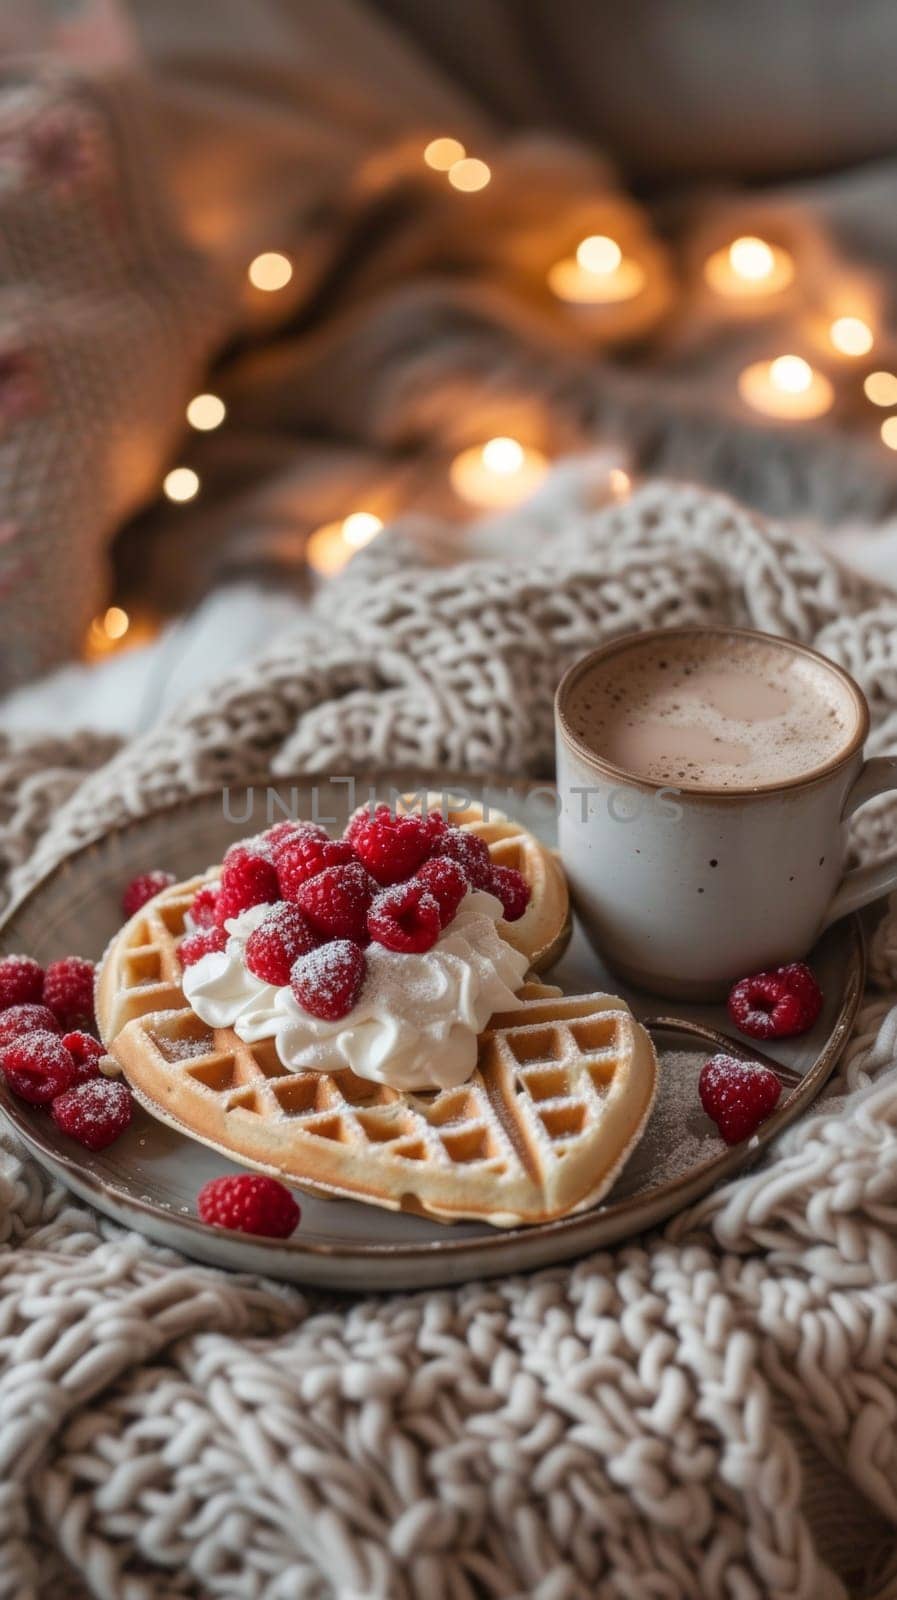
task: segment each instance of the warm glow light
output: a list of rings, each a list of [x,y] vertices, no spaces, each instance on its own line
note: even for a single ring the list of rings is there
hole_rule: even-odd
[[[542,481],[548,468],[548,461],[540,452],[523,446],[518,440],[505,436],[500,436],[461,452],[450,465],[450,481],[457,495],[468,503],[480,508],[493,509],[513,506],[531,495]]]
[[[580,267],[589,272],[602,275],[613,273],[619,268],[623,258],[621,249],[615,240],[607,236],[593,235],[582,240],[576,251],[576,259]]]
[[[877,406],[886,407],[897,405],[897,375],[883,370],[870,373],[864,381],[864,391],[868,399]]]
[[[610,491],[615,498],[624,498],[629,492],[632,486],[630,476],[624,469],[615,467],[610,470],[608,477]]]
[[[186,417],[189,424],[194,428],[201,431],[210,431],[216,429],[223,421],[226,414],[225,404],[218,396],[210,393],[204,393],[195,396],[189,403],[186,410]]]
[[[770,362],[762,361],[750,365],[738,377],[738,390],[743,400],[755,410],[781,420],[808,420],[822,415],[829,410],[834,402],[834,389],[828,378],[814,369],[801,357],[789,354],[778,357]]]
[[[286,256],[277,252],[265,252],[256,257],[251,263],[248,269],[248,276],[254,287],[260,290],[271,292],[281,289],[289,283],[293,274],[292,264]]]
[[[102,629],[108,639],[117,640],[125,636],[130,626],[130,618],[125,610],[117,606],[111,606],[106,611],[102,620]]]
[[[897,416],[893,416],[885,419],[881,426],[881,436],[882,440],[887,447],[893,450],[897,450]]]
[[[491,171],[488,165],[480,159],[467,157],[454,162],[448,172],[448,180],[455,189],[464,192],[476,192],[487,186],[491,178]]]
[[[851,356],[860,356],[868,353],[873,344],[873,334],[867,323],[857,316],[843,316],[832,322],[829,332],[832,344],[839,352]]]
[[[423,157],[426,164],[436,171],[447,172],[456,163],[464,159],[467,154],[464,145],[456,139],[449,137],[439,137],[428,143],[423,152]]]
[[[726,297],[759,297],[779,292],[790,285],[794,276],[794,262],[788,252],[755,236],[742,236],[712,254],[704,265],[704,277],[712,289]]]
[[[371,512],[359,511],[348,515],[342,525],[342,539],[352,549],[360,549],[369,542],[382,530],[383,521]]]
[[[163,491],[166,497],[175,502],[187,502],[195,496],[200,486],[200,481],[196,471],[187,467],[176,467],[167,474],[163,481]]]

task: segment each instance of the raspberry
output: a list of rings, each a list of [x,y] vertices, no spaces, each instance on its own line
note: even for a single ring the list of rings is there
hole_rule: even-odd
[[[367,923],[370,936],[388,949],[405,953],[419,953],[428,950],[438,939],[442,924],[439,901],[428,890],[426,884],[418,881],[410,881],[384,891],[375,898],[368,913]]]
[[[531,889],[525,878],[517,869],[500,866],[493,866],[488,888],[502,903],[504,919],[509,922],[515,922],[523,916],[531,897]]]
[[[82,1031],[73,1031],[64,1035],[61,1041],[72,1057],[77,1074],[76,1083],[88,1082],[98,1076],[99,1071],[98,1062],[105,1053],[103,1046],[96,1038]]]
[[[300,1220],[300,1208],[289,1190],[279,1181],[268,1176],[247,1173],[213,1179],[204,1185],[197,1198],[197,1208],[201,1219],[207,1224],[254,1235],[283,1239],[291,1236]]]
[[[24,955],[9,955],[0,959],[0,1011],[16,1005],[42,1002],[44,974],[38,963]]]
[[[364,952],[359,945],[347,939],[337,939],[298,958],[292,970],[291,983],[293,994],[300,1007],[313,1016],[328,1021],[336,1021],[348,1014],[356,1004],[366,976],[366,960]]]
[[[100,1076],[88,1082],[83,1082],[58,1095],[52,1102],[51,1110],[53,1118],[62,1131],[90,1150],[98,1151],[110,1145],[132,1123],[133,1101],[129,1090],[124,1083]]]
[[[472,887],[489,890],[493,868],[488,846],[479,835],[450,826],[445,831],[436,848],[438,856],[445,856],[458,862]]]
[[[439,907],[441,927],[446,927],[454,917],[467,891],[467,879],[458,863],[447,857],[435,857],[423,863],[416,875],[416,881],[424,885],[427,891],[436,901]]]
[[[154,896],[176,881],[172,873],[162,870],[154,870],[133,878],[122,895],[122,910],[126,918],[132,917]]]
[[[76,956],[71,956],[48,964],[44,979],[43,1001],[67,1029],[92,1026],[94,1010],[94,967],[91,962]]]
[[[0,1014],[0,1044],[4,1044],[26,1033],[38,1030],[57,1034],[62,1031],[54,1015],[47,1007],[37,1004],[23,1004],[10,1007]]]
[[[209,884],[201,887],[197,892],[190,909],[190,914],[193,924],[198,928],[208,928],[218,924],[218,905],[220,897],[220,890],[215,886]]]
[[[374,820],[380,820],[391,817],[393,813],[391,808],[386,802],[381,802],[372,808],[370,804],[364,805],[356,809],[347,823],[343,833],[343,838],[354,845],[355,836],[365,825]]]
[[[781,1082],[773,1071],[763,1066],[747,1064],[732,1056],[717,1054],[706,1061],[699,1077],[699,1094],[704,1111],[716,1124],[725,1142],[731,1145],[750,1137],[775,1108],[781,1092]]]
[[[317,941],[309,923],[297,906],[281,901],[268,914],[247,940],[244,953],[245,964],[252,973],[263,981],[280,987],[288,984],[293,965],[297,958],[315,948]]]
[[[182,967],[186,968],[195,964],[206,954],[223,951],[227,944],[229,936],[224,928],[217,926],[213,928],[205,928],[184,937],[178,947],[178,954]]]
[[[222,864],[220,898],[215,912],[220,924],[257,904],[275,902],[280,898],[276,870],[271,861],[254,849],[239,843],[229,849]]]
[[[287,900],[295,900],[300,886],[328,868],[346,865],[355,859],[351,845],[343,840],[335,840],[304,832],[295,835],[284,843],[277,856],[277,870],[280,894]]]
[[[277,863],[282,850],[294,840],[309,837],[327,841],[330,837],[321,825],[314,823],[287,819],[271,827],[261,836],[262,842],[269,852],[273,861]]]
[[[374,819],[369,818],[353,827],[352,844],[357,855],[376,882],[384,887],[407,880],[430,854],[433,844],[427,820],[418,814],[401,814],[394,817],[386,806],[385,811],[379,809]]]
[[[0,1065],[13,1092],[31,1104],[45,1105],[77,1082],[77,1070],[72,1057],[57,1034],[39,1029],[12,1040],[0,1049]]]
[[[822,993],[809,968],[803,963],[795,963],[741,979],[730,990],[727,1005],[730,1018],[740,1030],[751,1037],[765,1039],[794,1036],[806,1032],[818,1018],[822,1004]]]
[[[316,933],[327,939],[349,939],[361,943],[366,937],[366,914],[374,892],[374,886],[360,862],[352,861],[346,865],[329,867],[300,886],[296,892],[296,902],[307,917]]]

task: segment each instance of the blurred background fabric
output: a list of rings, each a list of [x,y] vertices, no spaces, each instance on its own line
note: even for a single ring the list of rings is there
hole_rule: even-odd
[[[447,475],[456,451],[491,434],[513,435],[552,458],[599,448],[635,471],[696,479],[773,513],[836,528],[842,549],[887,575],[897,471],[857,377],[839,370],[835,409],[820,421],[785,427],[746,409],[735,387],[744,363],[806,337],[847,286],[875,325],[877,363],[893,347],[897,114],[889,73],[897,17],[881,0],[840,4],[637,0],[627,7],[546,0],[221,0],[6,0],[0,18],[0,678],[6,689],[80,656],[91,621],[113,599],[157,624],[209,602],[198,626],[211,651],[244,648],[308,595],[307,535],[362,503],[381,518],[446,519],[445,560],[463,548],[465,515]],[[712,301],[699,268],[720,239],[768,230],[789,244],[799,264],[800,294],[747,319]],[[646,264],[646,292],[608,317],[562,302],[546,288],[549,265],[591,232],[617,237]],[[137,663],[105,663],[105,679],[121,687],[107,722],[159,714],[158,679],[197,659],[193,619]],[[51,726],[61,705],[90,724],[97,676],[78,675],[0,711],[5,726]],[[459,193],[420,159],[427,138],[449,133],[489,165],[491,179],[479,193]],[[188,399],[208,387],[225,400],[227,423],[212,434],[189,433],[183,418]],[[286,253],[293,277],[276,295],[248,282],[247,263],[267,249]],[[166,471],[183,463],[198,474],[202,491],[186,505],[159,495]],[[237,608],[247,626],[216,627]]]

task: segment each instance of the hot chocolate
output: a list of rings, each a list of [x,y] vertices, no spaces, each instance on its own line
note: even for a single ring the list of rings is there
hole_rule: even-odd
[[[601,657],[572,684],[564,712],[571,734],[601,760],[641,780],[688,790],[749,790],[785,783],[830,766],[850,746],[862,712],[846,680],[819,660],[787,644],[723,630],[688,634],[635,636],[622,647]]]

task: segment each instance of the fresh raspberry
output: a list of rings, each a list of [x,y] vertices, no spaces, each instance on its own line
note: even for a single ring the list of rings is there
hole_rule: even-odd
[[[380,802],[373,807],[369,804],[362,805],[355,810],[349,819],[343,833],[343,838],[354,845],[354,840],[357,833],[369,823],[376,820],[391,818],[394,814],[390,805],[385,802]]]
[[[0,1014],[0,1044],[4,1044],[26,1033],[38,1030],[59,1034],[61,1029],[54,1015],[47,1007],[37,1004],[23,1004],[10,1007]]]
[[[388,949],[405,953],[419,953],[430,949],[439,936],[442,927],[440,904],[424,883],[413,880],[385,890],[375,898],[368,912],[367,925],[370,936]]]
[[[48,964],[44,978],[43,1001],[55,1015],[60,1023],[68,1029],[92,1026],[94,1011],[94,967],[92,962],[76,956],[71,956]]]
[[[98,1062],[105,1053],[104,1047],[95,1037],[82,1031],[72,1031],[63,1036],[62,1042],[72,1057],[77,1074],[76,1083],[86,1082],[98,1076],[99,1072]]]
[[[282,850],[294,840],[305,837],[317,838],[325,841],[330,837],[321,825],[311,822],[286,819],[268,829],[261,837],[262,843],[270,853],[272,859],[276,864]]]
[[[515,922],[523,916],[531,896],[531,889],[525,878],[517,869],[501,866],[493,866],[489,883],[489,892],[493,893],[502,903],[504,919],[508,922]]]
[[[45,1105],[77,1082],[77,1069],[70,1053],[57,1034],[44,1030],[37,1030],[14,1039],[0,1048],[0,1065],[13,1092],[33,1105]]]
[[[348,1014],[356,1004],[365,979],[367,966],[364,952],[359,945],[348,939],[337,939],[297,958],[291,973],[291,987],[296,1000],[305,1011],[318,1018],[329,1021],[336,1021]]]
[[[133,1101],[129,1090],[124,1083],[100,1076],[87,1082],[83,1082],[56,1096],[51,1107],[53,1119],[62,1131],[90,1150],[98,1151],[110,1145],[132,1123]]]
[[[21,1004],[40,1003],[43,996],[44,972],[37,962],[24,955],[9,955],[0,959],[0,1011]]]
[[[366,916],[375,888],[360,862],[353,861],[345,865],[329,867],[310,880],[300,885],[296,892],[296,902],[307,917],[316,933],[326,939],[348,939],[363,943],[367,935]]]
[[[379,810],[375,818],[360,823],[353,829],[352,844],[358,857],[379,885],[388,886],[404,881],[410,877],[429,855],[434,846],[427,820],[419,814],[392,814],[387,806],[384,812]]]
[[[435,857],[421,864],[414,881],[423,884],[426,890],[436,901],[439,907],[441,927],[446,927],[453,919],[468,889],[467,878],[458,863],[447,857]]]
[[[437,855],[448,857],[458,862],[472,887],[488,890],[493,869],[491,857],[486,842],[477,834],[448,826],[436,847]]]
[[[279,1181],[268,1176],[247,1174],[220,1177],[207,1182],[197,1196],[197,1207],[200,1217],[205,1223],[234,1231],[272,1238],[285,1239],[293,1233],[300,1220],[300,1208],[289,1190]]]
[[[122,909],[125,917],[129,918],[135,915],[149,900],[176,881],[173,873],[162,870],[154,870],[133,878],[122,895]]]
[[[186,968],[195,964],[204,956],[210,953],[224,951],[229,937],[224,927],[205,928],[184,937],[178,947],[178,954],[182,967]]]
[[[704,1111],[716,1124],[725,1142],[731,1145],[750,1137],[775,1108],[781,1092],[781,1083],[775,1073],[767,1067],[748,1064],[727,1054],[717,1054],[707,1060],[702,1068],[699,1080],[699,1094]]]
[[[192,921],[196,928],[208,928],[219,924],[218,911],[218,905],[220,897],[220,891],[218,887],[211,884],[203,885],[197,892],[190,909],[190,914]]]
[[[295,901],[299,887],[328,868],[346,865],[355,859],[352,846],[344,840],[333,840],[303,831],[285,842],[277,855],[277,871],[280,894],[287,900]]]
[[[292,967],[297,958],[315,948],[318,941],[307,919],[296,905],[280,901],[268,914],[247,940],[244,953],[245,964],[252,973],[263,981],[280,987],[289,983]]]
[[[809,968],[803,963],[794,963],[739,980],[730,991],[727,1004],[730,1017],[740,1031],[754,1038],[765,1039],[794,1036],[806,1032],[818,1018],[822,1004],[822,993]]]
[[[254,905],[277,901],[280,897],[276,870],[271,860],[243,843],[229,848],[222,863],[220,896],[216,910],[217,921],[222,924],[229,918],[237,916]]]

